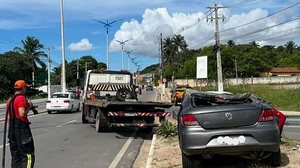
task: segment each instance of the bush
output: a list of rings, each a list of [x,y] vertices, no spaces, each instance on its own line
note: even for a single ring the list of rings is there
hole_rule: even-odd
[[[157,134],[163,136],[164,138],[171,137],[178,135],[178,130],[176,125],[174,124],[173,124],[167,120],[165,120],[165,121],[161,123],[161,124],[156,131]]]

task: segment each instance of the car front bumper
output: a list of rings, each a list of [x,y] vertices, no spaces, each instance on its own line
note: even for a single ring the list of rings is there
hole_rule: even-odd
[[[280,145],[280,137],[279,130],[271,123],[258,123],[257,125],[239,128],[223,129],[204,130],[203,128],[199,127],[180,127],[179,136],[179,140],[180,146],[183,152],[187,155],[209,154],[232,155],[238,155],[247,153],[248,152],[257,151],[278,152]]]

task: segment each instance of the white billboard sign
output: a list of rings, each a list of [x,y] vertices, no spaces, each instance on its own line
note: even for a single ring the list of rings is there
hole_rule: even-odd
[[[196,74],[196,78],[198,79],[203,78],[207,78],[208,74],[207,76],[208,73],[206,72],[208,72],[207,67],[207,56],[200,56],[202,57],[197,57],[197,64],[196,71],[197,69]]]

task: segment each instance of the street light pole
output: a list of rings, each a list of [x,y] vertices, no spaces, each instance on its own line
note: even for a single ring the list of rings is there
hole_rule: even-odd
[[[118,21],[123,20],[121,19],[115,20],[111,22],[107,22],[109,21],[107,19],[106,23],[99,20],[94,19],[94,21],[96,21],[102,24],[103,24],[106,29],[106,58],[107,70],[109,70],[109,43],[108,45],[109,36],[108,32],[109,28],[110,26],[111,28],[112,24]]]
[[[64,24],[63,7],[63,0],[60,0],[60,12],[61,16],[60,14],[61,22],[61,43],[62,51],[61,49],[62,55],[62,62],[61,79],[62,91],[65,92],[66,90],[66,85],[65,68],[65,52],[64,35]]]
[[[121,40],[123,41],[116,40],[118,43],[119,41],[120,46],[121,44],[122,54],[121,52],[122,59],[121,57],[122,61],[121,59],[122,64],[122,68],[121,68],[123,71],[124,67],[124,56],[123,55],[124,51],[124,47],[125,43],[129,41],[130,40],[124,40],[126,41]]]
[[[51,83],[50,70],[51,70],[50,65],[51,67],[50,60],[50,52],[51,54],[50,50],[52,49],[48,48],[47,47],[48,51],[48,63],[47,67],[48,71],[48,80],[47,78],[48,82],[47,81],[48,85],[48,90],[47,88],[48,95],[48,99],[50,99],[51,95]]]

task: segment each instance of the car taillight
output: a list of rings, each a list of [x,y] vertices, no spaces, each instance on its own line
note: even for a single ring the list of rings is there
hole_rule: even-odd
[[[64,103],[70,103],[70,100],[64,100]]]
[[[195,126],[199,125],[199,124],[196,118],[193,114],[189,114],[185,115],[182,115],[181,117],[181,121],[184,126]]]
[[[49,100],[47,100],[46,103],[51,103],[51,101]]]
[[[261,114],[259,118],[259,122],[272,121],[274,120],[275,116],[274,115],[274,111],[271,109],[264,109]]]

